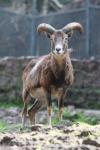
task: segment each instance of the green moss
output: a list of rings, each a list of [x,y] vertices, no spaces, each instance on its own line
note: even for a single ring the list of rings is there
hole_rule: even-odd
[[[52,125],[54,126],[58,124],[59,123],[59,119],[56,117],[54,118],[52,118]]]
[[[72,121],[78,122],[82,122],[92,125],[96,125],[98,122],[99,121],[98,118],[94,117],[87,117],[83,114],[78,112],[72,119]]]
[[[0,132],[4,132],[7,128],[7,124],[5,122],[0,120]]]
[[[100,119],[99,119],[95,117],[88,117],[86,116],[82,113],[78,112],[74,115],[72,115],[70,111],[66,108],[64,108],[63,116],[64,120],[69,120],[73,122],[81,122],[86,123],[91,125],[95,125],[99,123],[98,122],[100,121]],[[52,125],[55,125],[59,123],[59,122],[58,118],[52,118]],[[57,110],[58,110],[56,106],[53,106],[53,108],[56,114],[57,114]]]
[[[10,102],[0,102],[0,108],[4,108],[17,107],[22,108],[23,107],[23,103],[19,101],[12,101]]]
[[[19,131],[20,131],[21,125],[21,124],[16,123],[18,124],[10,124],[12,125],[8,124],[2,120],[0,120],[0,131],[1,133],[5,133],[11,131],[16,131],[14,130]]]

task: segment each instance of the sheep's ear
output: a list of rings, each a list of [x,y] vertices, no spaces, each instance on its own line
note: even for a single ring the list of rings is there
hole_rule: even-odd
[[[73,31],[69,31],[71,32],[67,33],[68,37],[71,38],[73,34]]]
[[[49,38],[51,37],[51,34],[47,32],[44,32],[44,35]]]
[[[47,33],[47,37],[50,38],[51,37],[50,33]]]

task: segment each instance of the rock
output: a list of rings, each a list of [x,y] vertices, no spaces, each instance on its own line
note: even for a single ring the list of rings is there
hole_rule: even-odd
[[[82,131],[79,136],[80,137],[86,137],[90,135],[91,134],[93,134],[89,131]]]
[[[42,125],[33,125],[32,127],[31,125],[31,130],[34,131],[40,131],[42,127]]]
[[[93,117],[100,118],[100,111],[99,110],[87,109],[89,110],[85,109],[78,109],[74,110],[77,112],[81,112],[81,113],[88,117]]]
[[[84,140],[83,139],[83,144],[90,145],[94,145],[92,146],[99,147],[100,149],[100,140],[93,139],[95,140],[88,138]]]
[[[74,131],[75,130],[70,127],[65,127],[63,131],[65,133],[70,133]]]
[[[13,139],[15,138],[11,135],[6,135],[1,138],[3,139],[0,139],[0,144],[3,145],[9,145],[11,143],[12,139]]]
[[[5,109],[7,108],[3,109],[0,109],[0,119],[7,123],[8,124],[15,124],[19,122],[21,123],[21,114],[20,116],[21,109],[19,108],[12,107],[14,108],[9,108]]]

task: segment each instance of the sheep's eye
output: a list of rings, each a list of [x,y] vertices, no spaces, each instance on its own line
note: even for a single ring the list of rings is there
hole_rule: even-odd
[[[68,37],[66,37],[65,39],[67,42],[68,38]]]
[[[47,33],[47,37],[50,38],[51,38],[49,33]]]

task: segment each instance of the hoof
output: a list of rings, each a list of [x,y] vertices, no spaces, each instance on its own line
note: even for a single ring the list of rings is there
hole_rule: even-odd
[[[48,129],[52,129],[53,128],[52,125],[48,125],[47,127]]]

